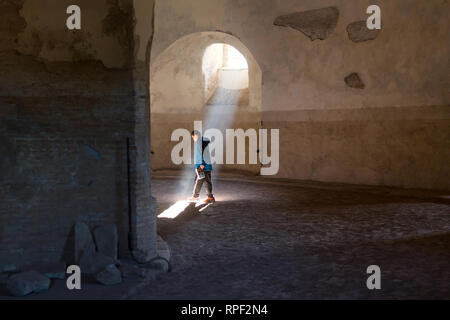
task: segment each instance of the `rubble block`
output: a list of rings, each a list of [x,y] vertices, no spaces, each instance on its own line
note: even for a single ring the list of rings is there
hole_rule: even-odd
[[[95,253],[95,245],[90,231],[88,226],[85,223],[79,222],[75,226],[75,261],[78,263],[80,259],[83,252],[88,253],[86,252]]]
[[[49,289],[51,283],[50,279],[44,276],[36,271],[28,271],[24,272],[10,276],[7,280],[6,285],[8,292],[14,296],[24,296],[28,295],[32,293],[38,293]]]
[[[89,250],[82,253],[79,263],[79,268],[80,266],[82,274],[88,274],[92,275],[97,273],[101,271],[109,265],[115,264],[115,259],[104,255],[98,252],[92,252]]]
[[[137,278],[135,277],[142,278],[146,278],[147,276],[147,271],[144,269],[139,267],[139,266],[127,263],[121,262],[119,266],[118,267],[120,271],[123,278]]]
[[[107,285],[107,286],[119,284],[122,282],[122,278],[120,270],[117,268],[115,264],[109,264],[102,270],[93,275],[93,276],[100,284]]]
[[[98,252],[102,253],[103,255],[108,256],[116,260],[117,260],[118,256],[118,233],[116,225],[107,225],[105,226],[101,226],[94,229],[93,234],[96,247]]]

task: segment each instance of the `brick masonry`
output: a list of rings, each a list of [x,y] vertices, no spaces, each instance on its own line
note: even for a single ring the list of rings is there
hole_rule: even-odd
[[[115,223],[119,231],[119,253],[124,254],[128,251],[128,241],[127,136],[132,139],[132,190],[134,246],[147,259],[156,255],[156,220],[150,195],[149,118],[140,118],[149,115],[148,89],[137,94],[135,82],[140,82],[139,86],[148,87],[145,77],[142,81],[135,78],[133,68],[136,64],[132,61],[133,49],[124,38],[124,32],[107,29],[109,39],[117,36],[119,48],[128,48],[130,59],[121,66],[115,67],[106,66],[100,55],[87,58],[78,52],[71,61],[59,61],[43,58],[41,54],[24,54],[19,46],[25,46],[19,40],[22,33],[30,26],[21,13],[27,1],[0,1],[0,15],[3,22],[10,21],[8,28],[2,28],[0,46],[0,265],[0,271],[9,265],[21,266],[27,264],[64,260],[70,263],[73,256],[73,225],[78,221],[86,222],[91,228],[104,224]],[[41,34],[37,33],[35,38],[43,38],[45,29]],[[139,65],[142,73],[148,64]],[[105,8],[105,12],[114,12],[111,8]],[[107,4],[114,6],[114,1]],[[135,98],[144,95],[143,99]]]

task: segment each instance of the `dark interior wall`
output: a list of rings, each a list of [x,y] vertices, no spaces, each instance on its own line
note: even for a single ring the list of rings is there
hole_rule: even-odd
[[[133,107],[134,101],[132,72],[130,66],[133,53],[133,7],[131,1],[68,1],[0,0],[0,271],[7,265],[50,261],[62,258],[70,260],[72,248],[72,227],[76,221],[84,221],[92,228],[102,224],[117,223],[119,230],[122,250],[126,249],[126,233],[128,229],[127,204],[127,175],[126,138],[132,131]],[[69,4],[79,4],[82,8],[82,31],[68,31],[65,24],[66,9]]]

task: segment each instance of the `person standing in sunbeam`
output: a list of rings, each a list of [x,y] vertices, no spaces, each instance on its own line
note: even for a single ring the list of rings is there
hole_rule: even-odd
[[[202,136],[200,132],[195,130],[191,134],[192,138],[194,142],[194,152],[195,174],[195,183],[192,197],[187,200],[193,202],[198,201],[203,184],[205,184],[206,194],[207,192],[207,198],[203,202],[206,204],[210,204],[216,202],[213,194],[212,177],[212,166],[211,164],[209,147],[210,141],[208,138]]]

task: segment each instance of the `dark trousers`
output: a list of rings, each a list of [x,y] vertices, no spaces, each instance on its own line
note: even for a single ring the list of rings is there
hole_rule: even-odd
[[[203,179],[198,179],[197,174],[195,174],[195,183],[194,187],[193,196],[197,198],[200,196],[200,192],[203,185],[205,182],[205,187],[207,194],[208,197],[213,197],[212,188],[211,172],[210,171],[206,172],[205,170],[205,178]]]

